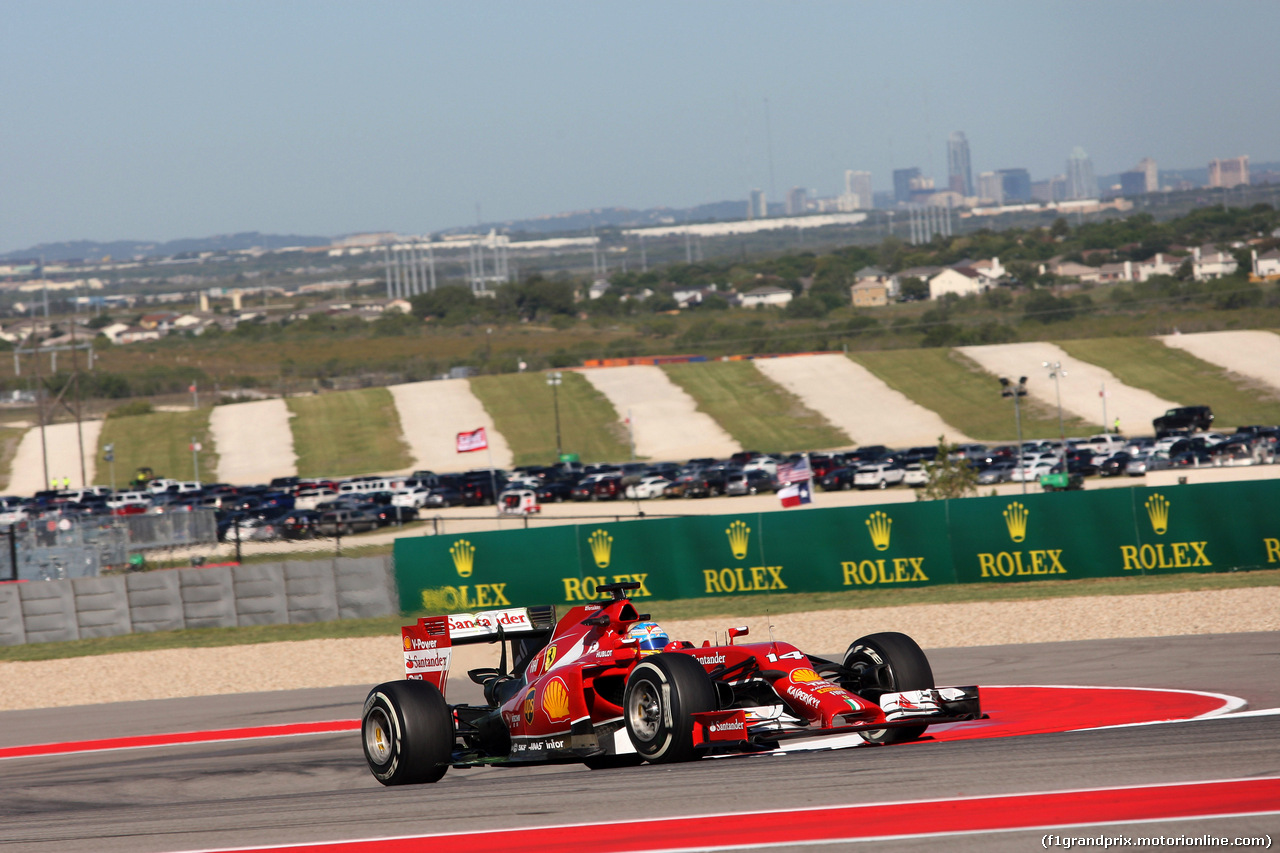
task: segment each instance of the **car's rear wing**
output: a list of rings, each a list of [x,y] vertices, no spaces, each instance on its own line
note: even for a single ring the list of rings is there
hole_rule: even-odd
[[[555,606],[540,606],[455,614],[420,618],[417,624],[402,627],[405,673],[406,679],[430,681],[444,693],[451,660],[452,646],[550,634],[556,623]]]

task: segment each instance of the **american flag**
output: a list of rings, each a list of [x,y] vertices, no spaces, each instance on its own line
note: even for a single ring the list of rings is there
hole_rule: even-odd
[[[799,461],[786,463],[778,466],[777,479],[780,486],[794,483],[807,482],[811,477],[811,471],[807,457],[803,457]]]

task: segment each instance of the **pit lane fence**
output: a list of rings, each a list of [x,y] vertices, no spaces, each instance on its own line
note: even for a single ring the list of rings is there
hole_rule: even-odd
[[[973,583],[992,584],[1280,567],[1280,480],[984,497],[900,504],[639,520],[523,530],[399,538],[394,545],[395,569],[401,612],[450,612],[545,603],[575,604],[598,599],[596,584],[632,581],[641,584],[634,597],[661,600],[739,594],[772,594]]]

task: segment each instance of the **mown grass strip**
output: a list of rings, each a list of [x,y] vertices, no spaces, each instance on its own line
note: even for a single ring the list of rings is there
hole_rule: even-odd
[[[1153,338],[1102,338],[1055,342],[1072,357],[1107,369],[1125,384],[1145,389],[1165,399],[1178,401],[1184,405],[1210,405],[1215,415],[1214,428],[1229,429],[1242,425],[1280,423],[1280,399],[1274,389],[1235,379],[1226,370]]]
[[[1088,596],[1136,595],[1279,586],[1280,570],[1208,574],[1187,573],[1113,578],[1000,584],[976,584],[827,593],[743,596],[661,601],[645,599],[643,608],[664,622],[715,617],[732,619],[770,614],[832,610],[855,610],[895,606],[1033,600]],[[291,625],[274,625],[134,634],[59,643],[34,644],[0,647],[0,661],[33,661],[174,648],[214,647],[312,639],[381,636],[398,637],[399,628],[414,617],[394,616],[380,618]]]
[[[854,443],[846,433],[809,408],[796,396],[767,377],[750,361],[675,364],[662,366],[669,378],[696,401],[698,410],[710,416],[744,448],[764,452],[791,452],[849,446]]]
[[[472,393],[479,399],[512,450],[515,465],[553,464],[556,460],[556,424],[555,401],[545,373],[526,373],[478,377],[471,380]],[[563,453],[577,453],[584,463],[628,460],[630,452],[624,424],[608,399],[577,372],[563,370],[557,394]]]
[[[19,428],[7,427],[0,427],[0,490],[7,490],[12,473],[12,466],[19,445],[27,430]]]
[[[1012,400],[1001,397],[998,378],[986,372],[971,359],[953,349],[924,349],[850,353],[849,357],[869,370],[887,384],[922,406],[935,412],[948,424],[963,433],[984,441],[1017,441],[1017,424]],[[1021,401],[1021,426],[1024,440],[1059,438],[1060,430],[1056,410],[1024,397]],[[1077,418],[1066,417],[1065,426],[1067,436],[1092,434],[1097,428]]]
[[[183,480],[197,479],[204,482],[213,482],[216,478],[218,455],[209,428],[211,407],[179,412],[157,412],[149,414],[107,418],[99,435],[95,481],[102,485],[112,485],[112,468],[114,464],[115,485],[120,488],[126,488],[139,467],[150,467],[156,477]],[[203,447],[198,454],[198,477],[196,473],[191,446],[193,439]],[[114,445],[114,463],[103,461],[103,448],[107,445]]]
[[[392,395],[386,388],[370,388],[315,396],[287,398],[286,404],[294,416],[291,421],[298,474],[303,477],[341,476],[402,470],[413,465],[409,449],[402,437],[402,428]]]

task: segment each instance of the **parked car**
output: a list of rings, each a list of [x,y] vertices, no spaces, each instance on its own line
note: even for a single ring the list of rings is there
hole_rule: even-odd
[[[853,488],[856,468],[847,466],[843,466],[832,470],[818,480],[818,483],[822,489],[827,491],[842,490],[848,490]]]
[[[1209,406],[1198,405],[1173,408],[1153,420],[1152,424],[1158,438],[1175,431],[1208,431],[1215,417]]]
[[[625,490],[625,497],[629,499],[638,500],[658,498],[663,496],[664,491],[671,481],[661,476],[652,475],[643,477],[638,483],[627,486]]]
[[[316,532],[321,535],[331,536],[346,535],[374,530],[381,525],[376,511],[369,509],[350,508],[344,509],[329,510],[322,513],[315,525]]]
[[[456,487],[443,484],[431,489],[426,499],[425,506],[434,508],[459,506],[464,503],[463,493]]]
[[[430,489],[419,486],[406,491],[395,493],[392,497],[391,502],[392,506],[414,509],[415,510],[426,505],[430,493]]]
[[[928,473],[924,468],[923,463],[915,462],[905,466],[903,478],[903,484],[910,487],[920,488],[928,484]]]
[[[860,467],[856,470],[854,482],[856,487],[860,489],[866,489],[875,488],[884,489],[888,486],[902,483],[904,476],[904,466],[900,463],[873,464]]]
[[[1171,465],[1169,458],[1162,453],[1154,452],[1134,457],[1126,466],[1126,473],[1130,476],[1142,476],[1151,471],[1168,469]]]
[[[754,495],[763,492],[777,490],[776,479],[764,469],[755,468],[733,473],[729,477],[725,489],[725,494],[732,496]]]
[[[1098,472],[1100,476],[1107,477],[1120,475],[1125,473],[1127,465],[1134,458],[1133,454],[1123,451],[1119,451],[1106,458],[1102,463],[1098,465]]]
[[[977,479],[978,485],[991,485],[1008,482],[1016,463],[1009,460],[1002,460],[994,463],[985,468],[978,473]]]

